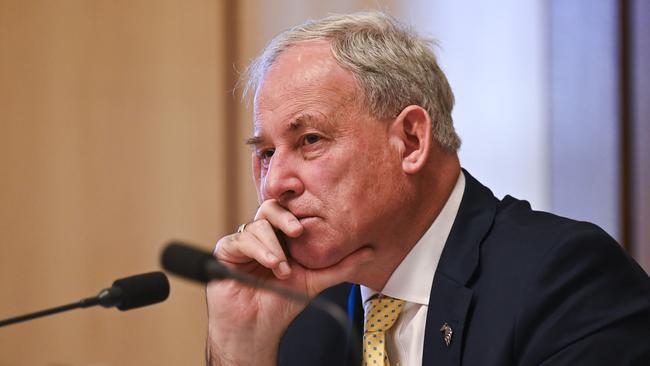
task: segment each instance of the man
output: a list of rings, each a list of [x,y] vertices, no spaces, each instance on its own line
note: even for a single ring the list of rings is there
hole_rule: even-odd
[[[248,141],[253,148],[253,170],[260,206],[254,220],[218,242],[214,256],[229,267],[271,281],[312,297],[342,282],[356,283],[351,296],[351,313],[365,309],[363,364],[385,365],[537,365],[583,364],[650,365],[650,279],[607,234],[595,226],[531,210],[527,203],[508,196],[501,201],[460,167],[456,152],[460,144],[452,123],[453,94],[427,43],[382,13],[357,13],[308,22],[277,36],[249,69],[249,91],[254,93],[254,135]],[[295,364],[344,364],[345,350],[331,329],[336,326],[309,312],[299,316],[305,306],[264,291],[249,288],[230,281],[210,283],[207,290],[209,321],[207,353],[212,365],[273,365],[280,361]],[[335,287],[332,294],[340,301],[340,287]]]

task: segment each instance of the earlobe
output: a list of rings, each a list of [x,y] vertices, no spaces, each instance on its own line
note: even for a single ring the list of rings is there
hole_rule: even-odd
[[[410,174],[415,174],[423,168],[429,156],[431,148],[432,121],[427,111],[421,107],[416,105],[412,105],[403,109],[394,122],[394,137],[400,136],[400,143],[403,147],[402,160],[402,167],[405,173]]]

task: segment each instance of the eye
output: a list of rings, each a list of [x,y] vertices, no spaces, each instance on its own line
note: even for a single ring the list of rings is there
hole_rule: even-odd
[[[304,141],[307,145],[313,144],[321,140],[321,136],[314,134],[309,134],[304,136]]]
[[[266,159],[271,158],[273,155],[275,150],[273,149],[268,149],[263,151],[262,151],[260,155],[261,158]]]
[[[273,155],[275,151],[275,149],[266,149],[258,152],[258,156],[263,166],[267,166],[269,164],[270,160]]]

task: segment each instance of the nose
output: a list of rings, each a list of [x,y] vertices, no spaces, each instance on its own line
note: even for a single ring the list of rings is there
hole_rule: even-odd
[[[299,163],[291,159],[290,154],[286,154],[277,149],[270,160],[268,168],[262,178],[262,190],[265,200],[270,199],[285,200],[294,196],[298,196],[302,194],[304,190],[304,186],[302,181],[299,176]]]

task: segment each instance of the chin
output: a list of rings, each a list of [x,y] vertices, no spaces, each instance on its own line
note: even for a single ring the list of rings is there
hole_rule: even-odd
[[[320,269],[329,267],[337,263],[344,258],[338,254],[332,249],[336,247],[330,243],[320,241],[319,243],[315,243],[308,240],[292,239],[287,241],[287,248],[292,259],[299,264],[309,269]]]

